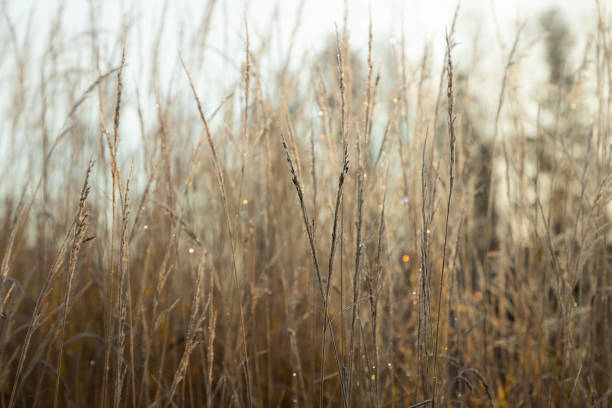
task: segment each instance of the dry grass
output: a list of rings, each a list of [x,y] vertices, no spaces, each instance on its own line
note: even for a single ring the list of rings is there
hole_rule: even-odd
[[[43,51],[20,41],[20,26],[5,6],[3,31],[14,50],[14,61],[2,63],[3,74],[13,79],[11,104],[4,111],[3,170],[12,183],[3,182],[0,288],[0,408],[57,406],[126,407],[212,407],[341,406],[345,407],[468,406],[611,406],[612,398],[611,143],[612,66],[610,17],[598,2],[593,14],[596,30],[585,46],[583,61],[566,60],[532,100],[522,92],[524,57],[540,46],[552,49],[563,31],[546,19],[551,32],[539,38],[521,25],[500,69],[490,74],[500,79],[494,95],[477,94],[479,55],[462,61],[452,38],[462,21],[457,7],[444,44],[431,44],[415,62],[405,54],[406,37],[391,49],[381,46],[371,21],[368,33],[349,32],[346,23],[320,55],[293,71],[295,29],[279,70],[265,73],[268,37],[244,27],[244,50],[236,84],[219,100],[212,100],[198,68],[209,49],[223,53],[208,41],[217,2],[208,1],[200,27],[189,33],[197,47],[172,55],[160,48],[165,22],[163,17],[150,53],[148,86],[139,88],[124,73],[142,55],[128,47],[132,26],[125,21],[109,52],[101,46],[97,3],[89,3],[90,29],[76,48],[83,58],[74,60],[61,23],[67,18],[59,8]],[[169,83],[164,83],[161,60],[176,67]],[[433,49],[445,50],[441,71],[434,70]],[[354,50],[350,40],[359,35],[367,39],[367,50]]]

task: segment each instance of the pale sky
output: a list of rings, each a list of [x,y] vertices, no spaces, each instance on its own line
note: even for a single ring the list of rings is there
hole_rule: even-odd
[[[183,53],[188,64],[197,65],[191,56],[195,47],[190,34],[200,26],[207,2],[202,0],[168,0],[164,13],[165,0],[93,0],[97,4],[96,27],[101,31],[100,48],[105,69],[119,65],[120,56],[117,51],[122,22],[133,22],[127,46],[126,95],[129,99],[135,88],[146,89],[151,68],[150,53],[159,31],[162,14],[165,25],[160,45],[161,55],[160,68],[163,86],[170,81],[177,68],[179,51]],[[276,64],[285,58],[289,38],[293,29],[300,0],[218,0],[213,16],[207,43],[208,47],[201,65],[191,67],[199,84],[206,87],[205,109],[211,110],[240,81],[245,41],[244,17],[248,19],[252,50],[257,50],[264,36],[271,34],[270,57],[260,64]],[[479,31],[479,52],[482,56],[476,71],[483,77],[480,88],[497,93],[505,61],[500,46],[500,40],[510,48],[519,22],[526,22],[528,27],[537,26],[538,14],[554,5],[561,10],[576,36],[575,51],[581,53],[586,37],[596,29],[596,0],[462,0],[456,32],[455,64],[460,68],[469,66],[474,34]],[[384,56],[386,47],[398,47],[402,25],[405,33],[407,56],[416,62],[427,42],[433,51],[434,70],[440,65],[444,48],[444,32],[451,22],[457,2],[452,0],[347,0],[349,10],[348,23],[352,48],[365,54],[367,44],[369,9],[371,4],[373,25],[375,62]],[[34,49],[44,49],[59,3],[64,4],[63,38],[74,50],[73,60],[69,60],[72,51],[64,52],[62,58],[68,58],[65,64],[72,64],[95,76],[90,57],[86,56],[92,46],[86,33],[90,30],[89,0],[7,0],[9,16],[21,45],[27,35]],[[345,0],[305,0],[300,28],[296,35],[296,44],[291,61],[293,68],[302,63],[304,55],[311,55],[320,51],[333,33],[335,23],[342,29]],[[542,63],[533,62],[527,80],[534,82],[545,79],[546,73]],[[16,71],[10,56],[1,67],[2,77],[13,75]],[[136,123],[135,111],[123,115],[125,127]],[[540,34],[528,28],[524,35],[524,44],[532,41]],[[611,0],[601,0],[602,6],[609,12]],[[145,100],[144,112],[155,112]],[[176,83],[187,90],[187,83],[182,80]],[[527,58],[539,59],[533,50]],[[34,69],[34,76],[38,79],[40,74]],[[35,10],[30,21],[30,10]],[[32,51],[35,56],[43,53]],[[180,33],[185,34],[180,42]]]
[[[402,24],[407,40],[406,45],[409,56],[418,56],[423,50],[424,41],[429,41],[436,50],[443,50],[444,31],[451,21],[457,0],[347,0],[349,11],[349,26],[353,48],[364,49],[367,42],[368,11],[371,6],[375,41],[387,41],[400,36]],[[499,39],[493,22],[498,21],[504,43],[512,43],[517,21],[534,20],[541,11],[554,6],[562,10],[577,35],[585,35],[595,27],[595,0],[462,0],[456,38],[459,43],[470,43],[474,32],[479,28],[483,44],[490,41],[494,47]],[[286,52],[286,43],[293,28],[300,0],[218,0],[212,21],[208,45],[221,50],[239,63],[244,50],[244,16],[248,17],[253,47],[257,46],[260,37],[271,31],[274,51]],[[97,26],[107,33],[118,33],[123,17],[135,21],[132,42],[137,48],[149,47],[156,37],[165,0],[106,0],[96,2],[100,13],[97,17]],[[89,26],[88,0],[7,0],[10,14],[19,35],[25,36],[29,10],[34,6],[36,11],[32,23],[34,35],[45,39],[59,3],[64,3],[65,21],[71,24],[62,28],[76,35],[87,30]],[[304,52],[316,52],[334,29],[335,22],[342,27],[345,0],[305,0],[301,25],[296,37],[296,47],[293,60],[298,61]],[[178,44],[178,33],[182,31],[187,33],[199,26],[207,2],[202,0],[168,0],[165,15],[164,45],[169,57],[175,57],[178,49],[188,48],[189,44]],[[215,81],[223,81],[231,70],[220,70],[213,50],[206,55],[215,63],[210,74]],[[608,11],[611,0],[601,0]]]
[[[178,68],[178,52],[183,54],[192,71],[206,114],[210,113],[240,81],[245,45],[245,15],[248,20],[252,50],[257,50],[268,33],[271,37],[269,55],[260,63],[264,74],[271,71],[265,68],[285,60],[289,36],[293,30],[300,0],[218,0],[212,20],[204,59],[199,61],[192,34],[201,24],[207,0],[93,0],[97,7],[96,20],[103,71],[119,65],[121,23],[132,22],[127,45],[127,65],[124,74],[124,97],[122,107],[122,154],[131,155],[139,142],[138,118],[134,102],[136,89],[143,91],[142,109],[146,126],[156,126],[155,102],[147,92],[152,65],[151,51],[160,31],[160,20],[165,24],[161,38],[159,67],[163,95],[171,85],[173,93],[190,100],[191,94],[183,74]],[[575,37],[574,49],[577,57],[569,60],[580,61],[587,37],[597,29],[596,0],[462,0],[455,34],[454,63],[458,70],[468,67],[478,80],[475,92],[486,100],[496,100],[507,56],[500,45],[511,46],[519,22],[526,24],[519,50],[521,60],[517,92],[523,92],[524,109],[535,117],[538,99],[547,77],[546,67],[542,62],[542,48],[526,46],[542,35],[538,27],[538,15],[553,6],[561,11]],[[17,67],[8,22],[14,27],[19,53],[27,39],[30,44],[30,57],[25,75],[26,86],[36,92],[43,71],[47,69],[42,58],[59,4],[63,3],[60,68],[74,73],[76,91],[83,90],[98,76],[92,61],[88,0],[4,0],[7,12],[2,20],[1,39],[5,45],[5,54],[0,63],[0,93],[10,96],[1,101],[2,112],[9,112],[0,125],[0,159],[9,155],[29,157],[29,145],[11,129],[11,96],[17,79]],[[434,71],[439,71],[445,46],[444,33],[451,23],[457,0],[346,0],[349,8],[348,24],[351,48],[365,56],[367,48],[369,8],[371,3],[373,24],[375,64],[386,55],[391,47],[399,47],[402,27],[406,38],[406,54],[413,63],[417,63],[427,43],[431,48]],[[305,0],[301,22],[291,60],[291,68],[297,68],[308,56],[321,52],[337,24],[342,29],[345,0]],[[60,134],[68,106],[55,105],[48,119],[51,134]],[[90,105],[80,109],[79,116],[95,130],[99,119],[94,97]],[[474,36],[477,32],[480,58],[476,67],[470,67]],[[612,12],[612,0],[599,0],[605,16]],[[11,171],[25,173],[27,168],[16,170],[14,160],[1,160],[12,165]],[[2,189],[13,184],[9,178],[0,183]],[[37,119],[40,106],[36,102],[32,108]],[[532,126],[535,118],[527,118],[524,126]],[[484,103],[484,109],[494,109],[495,103]],[[493,124],[488,122],[481,124],[485,130]],[[269,83],[263,89],[274,88],[275,83]],[[27,159],[17,164],[27,167]],[[486,112],[487,117],[493,117],[495,112]],[[66,82],[60,82],[59,87],[67,86]],[[60,94],[71,91],[59,89]]]

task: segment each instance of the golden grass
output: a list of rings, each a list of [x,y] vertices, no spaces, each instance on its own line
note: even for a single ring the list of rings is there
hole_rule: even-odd
[[[584,61],[565,60],[566,66],[541,91],[536,118],[526,106],[530,101],[517,91],[522,83],[522,56],[540,43],[553,48],[554,35],[529,42],[521,25],[500,71],[497,95],[477,95],[477,54],[471,62],[458,59],[454,39],[456,26],[463,24],[457,7],[446,38],[443,66],[438,82],[428,46],[416,62],[405,55],[406,37],[384,57],[371,22],[368,33],[349,33],[346,19],[332,46],[294,72],[288,66],[295,39],[290,40],[286,64],[264,76],[260,71],[267,52],[246,28],[240,79],[223,100],[212,100],[197,68],[206,50],[216,2],[210,1],[194,34],[198,47],[162,57],[178,67],[167,87],[159,71],[164,19],[152,51],[150,87],[138,90],[125,76],[125,68],[140,55],[127,47],[130,27],[116,34],[116,49],[105,57],[99,46],[95,5],[92,0],[86,50],[94,62],[91,72],[63,63],[61,9],[43,55],[17,42],[17,27],[5,9],[6,28],[19,57],[3,71],[15,79],[13,104],[1,114],[11,135],[3,168],[16,184],[3,186],[0,286],[0,408],[57,406],[120,407],[160,406],[213,407],[340,406],[344,407],[497,406],[610,406],[612,399],[612,281],[610,232],[612,177],[610,145],[612,70],[609,18],[598,2],[594,12],[597,29],[584,51]],[[368,38],[366,58],[360,58],[349,42],[354,35]],[[139,133],[124,124],[129,114],[135,115]],[[28,174],[9,175],[9,169],[26,165]],[[491,115],[479,113],[483,103],[497,107]],[[308,78],[305,90],[295,85]],[[155,100],[155,112],[145,110]]]

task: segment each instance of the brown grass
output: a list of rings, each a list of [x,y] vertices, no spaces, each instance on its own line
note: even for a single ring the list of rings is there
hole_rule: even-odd
[[[264,33],[244,27],[240,56],[233,85],[216,99],[201,69],[213,53],[233,63],[220,44],[210,44],[220,3],[212,0],[204,8],[200,27],[185,29],[178,55],[164,49],[167,7],[157,23],[156,41],[143,53],[133,45],[135,22],[124,20],[119,31],[101,31],[98,6],[92,1],[88,8],[90,29],[70,42],[63,8],[58,10],[42,51],[22,39],[28,23],[17,20],[3,4],[4,33],[14,52],[1,64],[12,102],[1,113],[7,142],[0,145],[4,165],[0,279],[0,407],[249,407],[316,406],[324,407],[521,406],[609,407],[612,402],[612,275],[611,260],[612,174],[610,146],[612,87],[609,15],[598,1],[593,12],[594,32],[584,45],[582,61],[562,57],[562,29],[549,23],[550,32],[534,34],[531,19],[520,25],[510,48],[500,45],[505,63],[487,75],[499,79],[493,94],[480,91],[478,44],[487,40],[476,37],[473,46],[454,42],[463,21],[457,7],[444,43],[425,45],[422,56],[413,60],[406,54],[406,35],[393,47],[380,40],[370,18],[369,32],[350,32],[348,8],[343,25],[317,56],[305,58],[293,69],[301,10],[278,68],[269,65],[275,30]],[[563,65],[530,95],[521,91],[529,79],[525,59],[544,46],[549,59],[562,58]],[[367,40],[367,49],[357,50],[350,42],[358,36]],[[136,82],[129,75],[131,66],[146,67]],[[436,70],[435,50],[445,57]],[[474,47],[471,61],[461,57]]]

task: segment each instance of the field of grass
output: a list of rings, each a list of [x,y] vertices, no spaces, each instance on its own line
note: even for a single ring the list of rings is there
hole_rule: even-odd
[[[535,18],[539,33],[519,25],[508,44],[485,43],[502,50],[503,60],[488,77],[497,79],[492,91],[482,92],[479,42],[456,44],[456,26],[465,24],[458,6],[443,43],[424,44],[420,58],[407,57],[405,35],[383,50],[371,25],[369,32],[352,32],[345,19],[318,56],[303,57],[298,67],[289,60],[300,58],[291,38],[282,65],[262,64],[270,50],[260,33],[242,26],[238,80],[225,97],[212,99],[203,69],[205,51],[223,48],[206,40],[220,2],[209,0],[188,48],[165,50],[157,37],[145,51],[129,47],[130,22],[119,32],[107,31],[96,22],[101,3],[87,2],[91,28],[73,38],[64,33],[70,22],[60,7],[50,22],[42,47],[30,43],[27,16],[17,21],[3,4],[1,69],[5,104],[2,110],[0,246],[0,407],[436,407],[607,407],[612,405],[612,28],[610,11],[595,1],[587,41],[575,44],[558,11]],[[522,61],[540,49],[548,80],[533,93],[521,92],[528,75]],[[144,89],[124,74],[131,63],[143,67]],[[350,43],[354,37],[369,39],[366,49],[357,49]],[[163,17],[154,36],[165,36]]]

